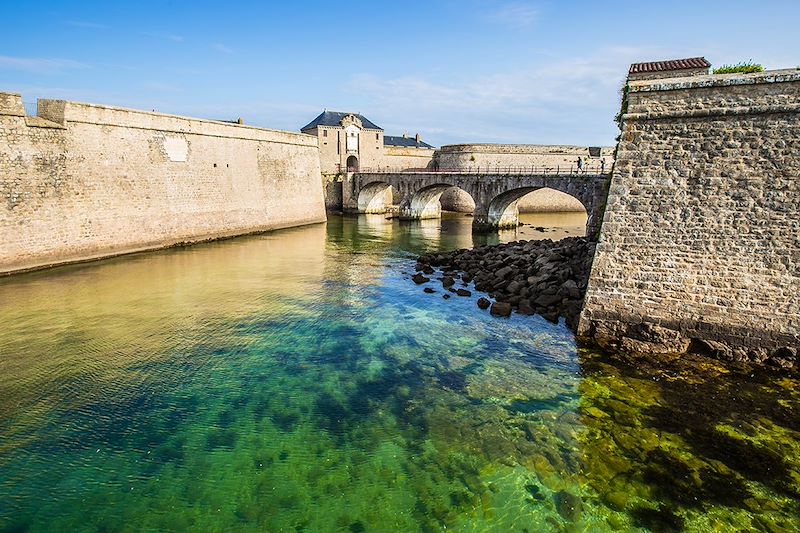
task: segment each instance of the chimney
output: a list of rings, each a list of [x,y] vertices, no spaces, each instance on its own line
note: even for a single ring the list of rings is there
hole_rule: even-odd
[[[407,133],[404,132],[403,134],[403,138],[406,139],[408,137]]]
[[[415,138],[416,143],[419,144],[420,142],[420,134],[418,133],[416,133]]]

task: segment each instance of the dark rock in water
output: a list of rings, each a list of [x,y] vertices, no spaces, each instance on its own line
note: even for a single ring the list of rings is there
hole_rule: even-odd
[[[562,490],[556,493],[553,497],[557,512],[566,520],[574,522],[580,518],[582,511],[582,500],[577,496],[567,491]]]
[[[417,273],[411,278],[417,285],[422,284],[427,282],[431,280],[428,278],[421,274]]]
[[[490,307],[491,303],[491,301],[484,297],[480,297],[477,301],[477,305],[480,309],[484,310]]]
[[[443,295],[443,299],[448,299],[452,296],[451,295],[446,293],[444,294]]]
[[[429,265],[424,265],[422,269],[422,272],[427,275],[431,275],[434,274],[434,269]]]
[[[541,493],[540,489],[535,485],[529,483],[525,485],[525,489],[534,500],[541,501],[545,498]]]
[[[474,282],[475,290],[487,293],[499,305],[493,306],[489,300],[478,302],[480,309],[492,308],[496,316],[508,316],[515,309],[522,315],[537,313],[554,322],[562,316],[573,331],[577,326],[592,264],[595,245],[586,238],[569,237],[555,242],[549,239],[511,242],[504,244],[480,246],[476,248],[422,255],[418,258],[417,269],[425,273],[433,271],[431,265],[436,266],[443,273],[441,280],[445,288],[459,294],[452,286],[459,277],[466,284]],[[774,357],[776,364],[785,364],[789,357]]]
[[[471,296],[473,294],[468,290],[459,288],[459,289],[456,290],[456,293],[458,296],[467,297]]]
[[[559,316],[557,312],[552,311],[548,312],[540,313],[542,314],[540,315],[548,321],[555,324],[558,323],[558,318]]]
[[[506,317],[510,316],[512,308],[510,303],[504,302],[494,302],[491,306],[490,311],[492,315]]]
[[[797,351],[791,347],[782,347],[773,351],[767,359],[768,364],[785,369],[790,369],[794,367],[797,362]]]
[[[425,287],[424,290],[425,293],[431,294],[436,292],[435,290],[429,287]]]
[[[526,315],[531,315],[535,313],[534,308],[530,304],[529,300],[525,299],[521,299],[518,305],[518,313]]]

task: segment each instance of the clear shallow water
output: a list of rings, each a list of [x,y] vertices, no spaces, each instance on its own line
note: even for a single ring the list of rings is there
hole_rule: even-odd
[[[798,380],[759,372],[743,379],[702,360],[628,362],[577,349],[570,331],[536,317],[491,318],[470,299],[427,294],[408,280],[416,252],[472,246],[468,216],[406,225],[379,217],[333,218],[326,224],[0,279],[0,531],[521,531],[791,531],[800,529],[800,429]],[[492,239],[514,239],[513,231]]]

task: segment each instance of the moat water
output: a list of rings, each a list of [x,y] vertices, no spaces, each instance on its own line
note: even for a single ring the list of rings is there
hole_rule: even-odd
[[[700,359],[635,362],[578,349],[568,328],[533,317],[493,318],[475,306],[475,299],[426,294],[409,280],[415,253],[473,245],[468,218],[460,216],[410,225],[380,217],[331,218],[329,223],[214,243],[131,256],[0,279],[0,531],[305,531],[309,532],[456,531],[799,531],[800,523],[800,382],[765,370],[742,376]],[[543,233],[526,225],[523,239],[580,234],[583,217],[530,215],[527,223],[561,228]],[[521,235],[509,232],[489,240],[513,240]]]

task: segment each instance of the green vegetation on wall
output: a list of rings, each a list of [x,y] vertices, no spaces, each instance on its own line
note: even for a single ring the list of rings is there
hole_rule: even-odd
[[[622,119],[624,114],[627,113],[628,103],[628,94],[629,88],[626,82],[621,89],[621,105],[620,110],[614,119],[620,129],[622,129]]]
[[[762,72],[764,69],[762,65],[750,61],[748,62],[743,62],[732,65],[726,65],[713,69],[713,74],[745,73]]]

